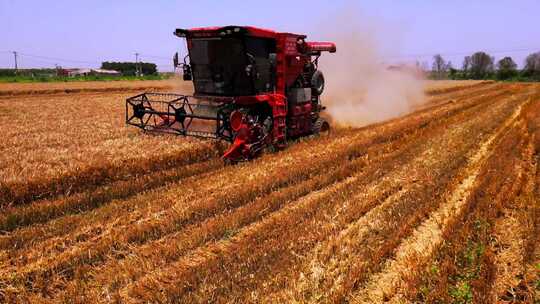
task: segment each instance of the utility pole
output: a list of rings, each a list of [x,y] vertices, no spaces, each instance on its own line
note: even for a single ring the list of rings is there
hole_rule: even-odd
[[[136,59],[136,76],[139,77],[140,75],[140,67],[138,61],[138,59],[139,53],[135,53]]]
[[[15,71],[15,74],[17,74],[18,70],[17,56],[18,56],[16,51],[11,52],[14,54]]]

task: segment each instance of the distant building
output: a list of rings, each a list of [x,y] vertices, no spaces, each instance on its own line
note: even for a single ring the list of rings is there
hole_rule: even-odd
[[[87,76],[91,75],[96,76],[96,75],[105,76],[121,76],[121,73],[117,71],[113,70],[100,69],[82,68],[73,68],[71,69],[59,69],[58,71],[58,75],[61,76],[67,76],[71,77],[80,76]]]

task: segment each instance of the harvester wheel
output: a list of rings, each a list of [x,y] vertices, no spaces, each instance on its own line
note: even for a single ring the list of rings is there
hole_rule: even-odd
[[[322,94],[324,90],[325,85],[325,81],[324,76],[322,72],[318,70],[316,70],[313,75],[311,79],[311,84],[313,91],[314,94],[318,96]]]
[[[313,126],[313,134],[321,136],[327,136],[330,132],[330,126],[328,122],[324,119],[319,117],[314,123]]]

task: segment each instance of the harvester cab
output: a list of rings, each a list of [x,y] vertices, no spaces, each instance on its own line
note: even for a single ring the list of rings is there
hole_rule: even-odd
[[[322,52],[336,52],[336,45],[330,42],[307,42],[304,34],[280,33],[260,28],[241,26],[228,26],[190,29],[177,29],[173,34],[186,39],[188,54],[180,60],[177,52],[173,58],[174,65],[182,70],[184,80],[193,81],[194,91],[193,96],[162,93],[144,93],[128,98],[126,102],[126,123],[151,132],[162,132],[188,136],[219,139],[231,142],[231,147],[222,155],[225,159],[235,162],[252,159],[268,148],[285,148],[287,139],[328,132],[329,124],[319,115],[323,109],[320,97],[324,89],[324,76],[318,69],[318,59]]]

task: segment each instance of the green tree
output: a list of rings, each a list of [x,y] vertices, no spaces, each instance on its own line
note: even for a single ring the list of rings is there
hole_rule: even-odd
[[[156,64],[152,63],[138,62],[140,63],[130,62],[103,62],[101,66],[102,69],[116,70],[127,76],[135,76],[136,74],[138,64],[143,75],[157,75],[157,68]]]
[[[470,68],[469,74],[471,78],[476,79],[484,79],[489,77],[493,73],[494,67],[494,58],[490,56],[484,52],[475,52],[470,58]]]
[[[454,68],[450,68],[449,73],[449,78],[455,80],[458,78],[458,70]]]
[[[536,52],[527,56],[526,60],[525,58],[525,63],[523,71],[523,76],[540,80],[540,52]]]
[[[511,57],[505,57],[497,62],[497,79],[504,80],[517,76],[518,72],[517,69],[517,65],[513,60]]]

